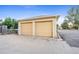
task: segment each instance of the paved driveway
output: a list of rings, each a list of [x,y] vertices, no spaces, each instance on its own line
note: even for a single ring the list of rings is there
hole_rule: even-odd
[[[63,39],[64,40],[71,46],[74,47],[79,47],[79,30],[59,30],[59,33]]]
[[[33,54],[37,53],[46,54],[51,54],[49,53],[57,54],[62,53],[60,54],[65,53],[79,53],[79,48],[70,47],[66,42],[58,39],[54,40],[53,38],[53,40],[50,38],[51,39],[47,38],[43,38],[39,37],[35,38],[31,37],[27,36],[29,37],[23,36],[22,36],[11,34],[13,35],[0,35],[0,53],[2,54],[6,54],[4,53],[8,54],[12,53],[10,54],[23,54],[21,53],[26,54],[27,53],[28,55],[28,53],[32,54],[33,52]]]

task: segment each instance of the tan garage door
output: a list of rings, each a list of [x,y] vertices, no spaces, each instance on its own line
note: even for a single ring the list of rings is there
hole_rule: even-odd
[[[21,26],[21,34],[26,35],[32,35],[32,23],[31,22],[29,23],[22,23]]]
[[[46,21],[48,22],[36,22],[36,36],[52,36],[52,22],[50,21]]]

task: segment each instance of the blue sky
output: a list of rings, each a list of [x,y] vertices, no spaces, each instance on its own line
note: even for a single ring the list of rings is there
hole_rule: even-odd
[[[64,18],[64,16],[68,15],[67,14],[67,11],[71,8],[75,6],[71,5],[0,5],[0,19],[5,19],[6,17],[10,17],[18,20],[19,19],[23,19],[21,18],[25,19],[23,18],[29,18],[34,16],[47,15],[60,15],[60,17],[58,21],[58,24],[61,24],[63,22]]]

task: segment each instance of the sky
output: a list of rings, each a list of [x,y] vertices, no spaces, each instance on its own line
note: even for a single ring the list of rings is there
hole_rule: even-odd
[[[59,19],[58,20],[58,24],[61,24],[63,22],[64,18],[67,14],[68,10],[73,7],[75,6],[73,5],[0,5],[0,19],[5,19],[6,17],[10,17],[16,19],[16,20],[30,18],[31,17],[43,15],[60,15]]]

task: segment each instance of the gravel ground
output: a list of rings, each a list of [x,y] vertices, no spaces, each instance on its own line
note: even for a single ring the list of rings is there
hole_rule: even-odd
[[[0,54],[68,54],[72,53],[70,54],[75,53],[79,53],[79,48],[71,47],[64,41],[57,39],[56,40],[52,39],[44,38],[40,37],[36,37],[36,38],[31,37],[27,36],[29,37],[23,36],[12,34],[8,35],[0,35]]]

